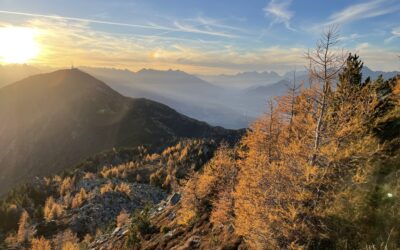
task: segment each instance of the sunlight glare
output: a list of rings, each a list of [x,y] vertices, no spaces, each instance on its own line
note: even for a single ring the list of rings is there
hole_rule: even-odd
[[[0,30],[0,61],[4,63],[26,63],[35,58],[39,55],[40,49],[39,44],[36,39],[37,35],[37,31],[35,29],[23,27],[2,27]]]

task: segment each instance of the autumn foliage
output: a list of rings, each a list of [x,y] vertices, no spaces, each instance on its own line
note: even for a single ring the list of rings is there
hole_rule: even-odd
[[[313,68],[313,85],[297,84],[289,88],[287,95],[270,100],[266,114],[253,123],[238,148],[232,149],[223,146],[201,172],[195,174],[186,185],[180,217],[182,223],[189,223],[206,212],[215,228],[233,226],[235,234],[240,235],[251,249],[277,249],[334,248],[345,249],[372,248],[376,246],[398,246],[399,231],[395,225],[399,219],[388,211],[400,211],[398,204],[393,199],[393,193],[386,194],[384,190],[400,188],[392,178],[400,162],[395,153],[398,147],[395,130],[399,131],[399,80],[395,78],[387,81],[380,78],[374,81],[367,79],[363,82],[361,72],[363,65],[357,55],[348,54],[347,59],[340,63],[337,56],[334,70],[329,68],[332,64],[327,63],[327,72],[337,72],[326,79],[317,67]],[[392,184],[383,185],[383,178],[388,178]],[[385,125],[393,127],[389,133]]]

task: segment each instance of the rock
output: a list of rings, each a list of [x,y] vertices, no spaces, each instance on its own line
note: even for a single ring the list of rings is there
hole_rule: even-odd
[[[169,199],[169,204],[171,205],[175,205],[180,201],[181,197],[182,196],[178,193],[174,193]]]
[[[168,214],[168,219],[171,221],[175,219],[176,217],[176,213],[174,212],[172,212]]]
[[[112,235],[114,235],[118,233],[121,229],[122,228],[116,227],[112,233]]]
[[[164,236],[168,237],[172,237],[174,234],[176,230],[177,229],[174,229],[172,230],[165,234],[167,235]]]
[[[166,198],[165,192],[159,188],[146,184],[129,183],[132,192],[129,196],[124,193],[118,192],[109,192],[101,194],[92,192],[92,196],[88,199],[82,207],[71,210],[66,221],[69,227],[76,233],[82,237],[88,233],[94,234],[96,229],[96,228],[105,226],[111,221],[115,221],[115,219],[123,209],[129,212],[134,210],[143,208],[143,204],[150,203],[156,204]]]
[[[201,240],[199,236],[193,236],[191,237],[186,241],[184,245],[184,249],[189,249],[187,250],[192,249],[199,248],[200,244],[200,240]]]

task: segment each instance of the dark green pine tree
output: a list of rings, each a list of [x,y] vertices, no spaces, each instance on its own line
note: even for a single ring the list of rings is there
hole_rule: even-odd
[[[351,86],[361,86],[362,84],[362,73],[363,63],[356,54],[352,55],[350,52],[349,55],[346,61],[346,65],[344,66],[343,70],[339,75],[339,84],[348,84]]]
[[[331,108],[330,117],[332,124],[340,125],[336,115],[337,111],[341,108],[343,104],[347,104],[358,101],[357,97],[362,88],[366,85],[362,83],[362,73],[363,63],[356,54],[352,55],[350,52],[342,70],[339,74],[339,80],[336,87],[330,107]]]
[[[336,104],[340,105],[340,103],[355,95],[365,85],[362,81],[362,73],[363,63],[356,54],[352,55],[350,52],[343,69],[339,75],[339,81],[337,85],[336,92]]]

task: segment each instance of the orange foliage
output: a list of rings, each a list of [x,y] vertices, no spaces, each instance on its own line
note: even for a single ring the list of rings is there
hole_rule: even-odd
[[[46,240],[43,236],[39,238],[36,238],[32,239],[31,246],[31,250],[51,250],[51,245],[49,240]]]

